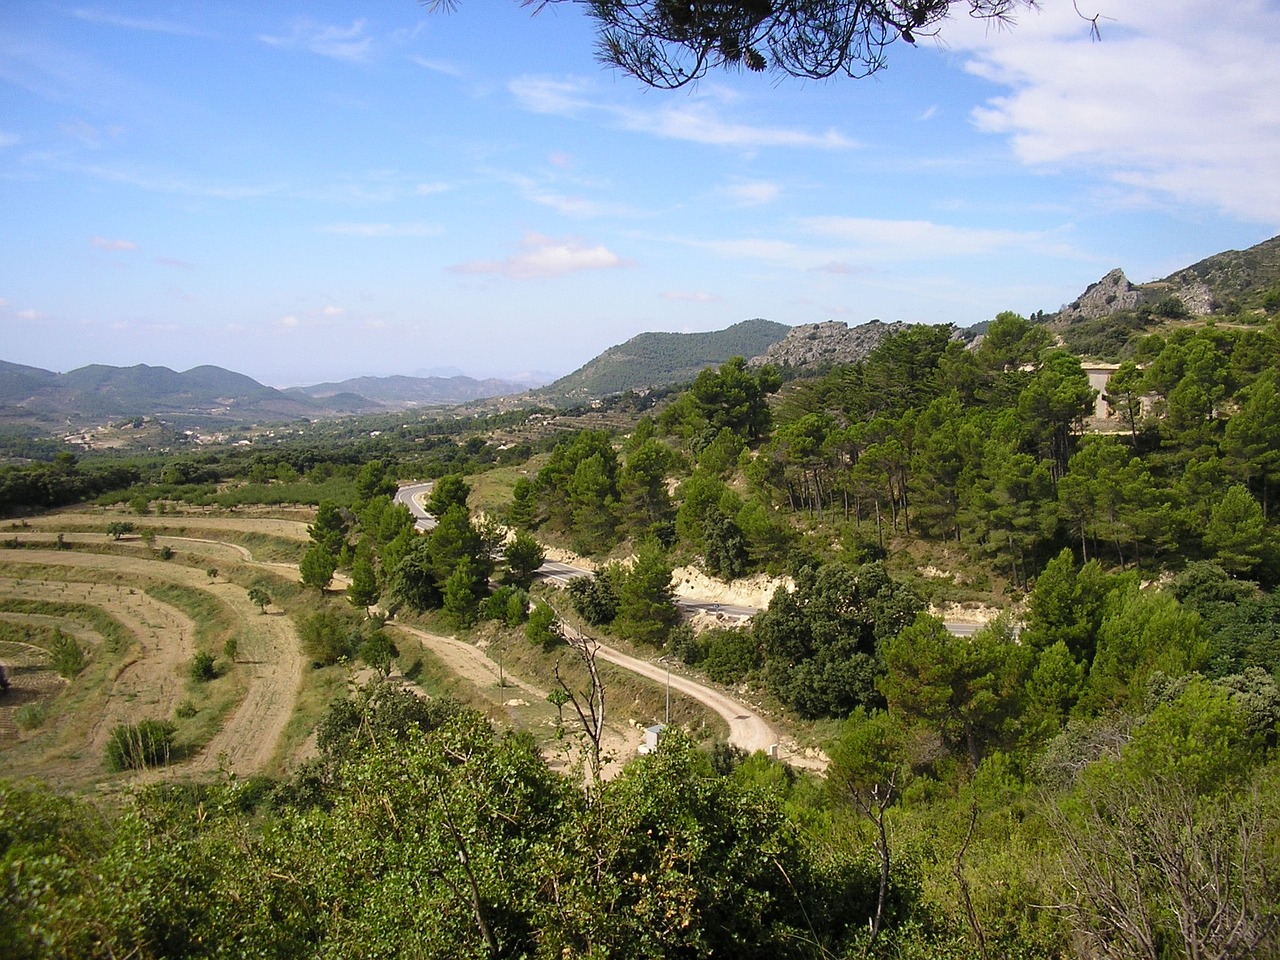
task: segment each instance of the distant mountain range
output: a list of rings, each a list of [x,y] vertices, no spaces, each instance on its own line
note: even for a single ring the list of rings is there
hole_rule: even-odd
[[[529,385],[501,380],[476,380],[467,376],[362,378],[283,390],[262,385],[250,377],[214,366],[200,366],[184,372],[147,365],[127,367],[92,365],[61,373],[0,361],[0,419],[36,421],[69,420],[73,422],[139,416],[178,418],[191,423],[213,425],[355,415],[424,406],[443,406],[527,391]]]
[[[856,361],[899,326],[876,321],[851,328],[831,322],[793,327],[762,319],[750,319],[719,331],[700,333],[644,333],[607,350],[568,376],[530,392],[530,383],[460,376],[366,377],[278,391],[244,375],[213,366],[201,366],[179,373],[164,367],[93,365],[62,373],[0,361],[0,422],[61,423],[153,416],[178,424],[216,426],[305,418],[314,419],[475,402],[520,394],[535,402],[564,405],[631,390],[671,386],[690,381],[703,369],[737,356],[801,369]],[[1216,254],[1153,283],[1133,285],[1119,269],[1112,271],[1055,314],[1038,314],[1080,354],[1107,357],[1124,349],[1127,340],[1162,319],[1216,315],[1256,322],[1274,312],[1280,300],[1280,240],[1280,236],[1247,249]]]

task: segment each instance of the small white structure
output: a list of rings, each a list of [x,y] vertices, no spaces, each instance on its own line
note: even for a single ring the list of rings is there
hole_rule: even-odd
[[[656,724],[645,728],[644,733],[644,740],[638,748],[638,752],[643,755],[656,752],[662,733],[666,728],[666,724]]]

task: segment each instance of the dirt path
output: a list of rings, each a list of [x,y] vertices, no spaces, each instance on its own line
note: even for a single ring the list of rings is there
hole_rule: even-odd
[[[222,768],[244,774],[266,768],[293,711],[305,663],[293,624],[286,616],[261,616],[241,586],[225,582],[211,583],[204,571],[176,564],[112,554],[88,554],[69,551],[24,550],[12,558],[17,562],[109,571],[133,577],[162,580],[209,592],[226,604],[242,622],[243,637],[237,668],[246,671],[247,693],[206,748],[179,769],[201,772]],[[194,623],[166,605],[155,604],[179,619],[166,630],[157,628],[144,644],[142,655],[125,671],[137,680],[137,690],[115,689],[97,729],[111,731],[110,717],[122,712],[137,716],[137,701],[145,696],[150,710],[146,715],[170,716],[182,697],[182,671],[194,654]],[[81,585],[97,593],[111,586],[97,583]],[[140,589],[131,599],[147,596]],[[85,602],[95,602],[87,592]],[[52,593],[47,599],[62,599]]]
[[[778,742],[778,735],[771,725],[747,706],[713,689],[677,673],[670,673],[666,665],[639,659],[602,644],[598,648],[599,658],[650,679],[663,686],[669,683],[671,688],[697,701],[723,718],[729,725],[729,742],[749,752],[765,751]],[[568,633],[573,628],[563,623],[562,628]]]
[[[69,528],[101,525],[102,530],[111,521],[124,521],[132,524],[136,531],[146,528],[175,529],[197,533],[207,531],[213,533],[228,531],[257,533],[300,542],[309,541],[308,524],[302,521],[252,516],[212,516],[169,513],[138,516],[133,514],[113,512],[81,511],[56,513],[29,518],[26,527],[7,531],[21,539],[27,532],[68,530]]]

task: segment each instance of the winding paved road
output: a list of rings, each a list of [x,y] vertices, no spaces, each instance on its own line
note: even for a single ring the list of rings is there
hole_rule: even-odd
[[[403,485],[397,491],[394,501],[405,505],[415,517],[415,527],[421,531],[429,531],[435,528],[437,524],[435,517],[428,513],[422,505],[423,499],[430,494],[433,487],[433,482]]]

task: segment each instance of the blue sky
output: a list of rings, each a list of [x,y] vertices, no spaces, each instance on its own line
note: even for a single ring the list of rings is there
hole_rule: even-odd
[[[941,39],[891,49],[888,69],[866,81],[804,82],[767,75],[718,74],[680,92],[651,90],[594,62],[592,26],[572,2],[549,5],[536,15],[509,0],[465,0],[453,14],[431,14],[413,0],[352,3],[4,2],[0,13],[0,359],[63,371],[86,364],[221,365],[276,386],[451,369],[476,376],[566,372],[641,331],[710,331],[755,316],[790,324],[878,319],[973,324],[1004,310],[1055,310],[1116,265],[1140,283],[1225,249],[1241,249],[1280,233],[1280,12],[1275,0],[1087,0],[1081,8],[1101,15],[1102,41],[1096,43],[1068,0],[1049,0],[1002,32],[960,19],[944,26]]]

